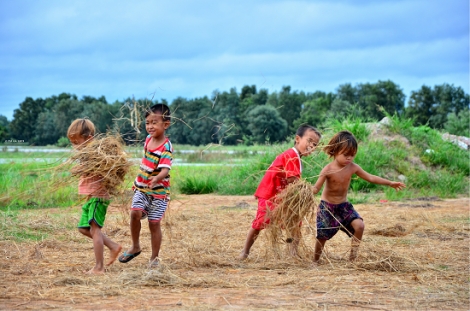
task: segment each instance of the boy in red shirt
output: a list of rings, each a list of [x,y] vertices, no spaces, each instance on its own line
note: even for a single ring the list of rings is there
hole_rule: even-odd
[[[258,187],[255,193],[258,203],[258,208],[256,216],[248,233],[244,247],[239,257],[242,260],[248,257],[250,250],[260,231],[265,228],[269,221],[266,215],[266,207],[273,211],[275,196],[285,188],[290,183],[294,182],[300,178],[302,170],[301,156],[306,156],[313,152],[316,148],[319,142],[321,135],[317,129],[309,125],[301,125],[296,132],[294,147],[287,150],[280,154],[276,158],[267,170]],[[297,250],[293,250],[294,255]]]

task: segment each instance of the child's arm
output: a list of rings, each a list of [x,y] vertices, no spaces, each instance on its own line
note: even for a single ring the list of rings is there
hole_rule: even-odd
[[[356,165],[357,167],[355,174],[361,178],[371,183],[390,186],[398,191],[406,187],[405,183],[391,181],[384,178],[378,177],[380,176],[373,175],[365,171],[358,165]]]
[[[169,169],[167,168],[162,168],[158,175],[149,177],[150,182],[149,186],[151,187],[149,188],[154,188],[158,182],[159,183],[162,180],[168,175],[169,171]]]
[[[321,189],[326,179],[326,175],[328,175],[324,172],[326,172],[328,166],[325,166],[320,173],[320,175],[315,184],[312,188],[314,194],[317,194]]]

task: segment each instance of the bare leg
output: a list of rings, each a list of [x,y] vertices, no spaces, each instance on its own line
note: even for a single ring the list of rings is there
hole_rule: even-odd
[[[261,231],[253,228],[250,228],[248,233],[244,247],[240,255],[239,254],[239,259],[243,260],[247,258],[249,254],[251,248],[258,236],[260,232]]]
[[[93,245],[95,257],[95,267],[84,273],[91,274],[104,274],[104,245],[103,236],[101,232],[101,229],[93,220],[90,225],[91,226],[89,232],[93,241]]]
[[[351,241],[351,246],[350,261],[355,261],[357,257],[358,253],[358,251],[362,238],[364,230],[364,224],[362,220],[358,218],[351,222],[351,225],[354,229],[354,234]]]
[[[110,259],[106,265],[108,266],[112,264],[116,259],[122,249],[121,245],[118,244],[113,241],[105,235],[100,230],[103,242],[103,243],[110,251]],[[92,233],[91,232],[91,228],[79,228],[79,232],[88,237],[92,239],[93,239]],[[94,224],[99,228],[96,224],[97,223],[91,222]]]
[[[314,260],[314,264],[318,263],[319,260],[323,251],[324,247],[325,244],[327,240],[323,239],[316,239],[315,249]]]
[[[130,224],[131,238],[132,244],[130,248],[125,252],[128,254],[134,254],[140,252],[141,252],[140,241],[141,221],[142,215],[142,211],[138,210],[131,210],[130,217]]]
[[[159,252],[161,246],[162,238],[162,234],[160,222],[149,222],[149,229],[151,234],[151,238],[152,256],[151,254],[150,262],[152,262],[156,259],[158,258]]]

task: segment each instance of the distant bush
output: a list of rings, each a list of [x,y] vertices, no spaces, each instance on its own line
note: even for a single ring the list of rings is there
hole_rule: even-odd
[[[452,134],[460,136],[470,137],[470,112],[469,108],[464,110],[460,111],[458,115],[454,113],[450,113],[444,126],[446,131]]]
[[[206,194],[216,192],[218,187],[216,181],[213,176],[207,176],[203,178],[197,177],[192,177],[184,178],[181,182],[179,188],[181,193],[186,194]]]
[[[57,141],[56,146],[61,147],[66,147],[70,145],[70,141],[69,140],[67,137],[62,137]]]

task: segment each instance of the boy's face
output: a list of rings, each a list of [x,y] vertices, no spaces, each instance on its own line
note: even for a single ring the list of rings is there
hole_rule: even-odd
[[[320,140],[319,136],[312,130],[308,130],[304,133],[303,137],[296,135],[295,140],[295,146],[296,148],[299,152],[301,156],[306,156],[312,153],[316,148]]]
[[[85,145],[85,143],[89,142],[93,137],[93,136],[84,137],[80,135],[72,135],[74,136],[70,136],[69,139],[72,144],[73,148],[78,149],[79,149]]]
[[[170,126],[170,121],[164,121],[162,115],[158,113],[157,114],[151,113],[146,118],[146,130],[151,137],[158,139],[163,137],[166,129]]]
[[[354,159],[357,153],[352,150],[342,150],[334,157],[336,162],[341,166],[345,166],[353,162]]]

